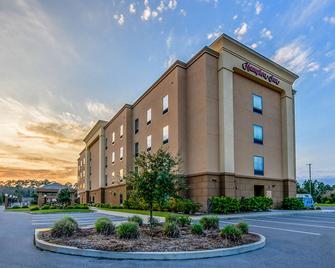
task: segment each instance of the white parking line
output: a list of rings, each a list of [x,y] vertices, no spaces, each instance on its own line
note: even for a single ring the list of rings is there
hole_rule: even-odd
[[[295,233],[305,234],[318,236],[322,235],[320,233],[308,232],[296,230],[281,228],[265,226],[257,225],[252,225],[254,224],[248,226],[252,227],[266,229],[270,229],[274,230],[290,232]],[[234,222],[224,221],[226,223],[230,223],[235,224],[238,222]]]
[[[80,225],[86,225],[95,223],[95,221],[78,221],[77,223]],[[31,224],[35,226],[40,225],[53,225],[53,222],[41,222],[39,223],[33,223]]]
[[[281,218],[286,219],[290,219],[298,221],[309,222],[327,223],[334,224],[335,222],[335,221],[323,221],[317,220],[303,219],[291,217],[286,217],[280,216],[282,217],[266,217],[266,219],[283,219]]]
[[[317,216],[300,215],[299,215],[298,217],[301,218],[299,217],[305,218],[320,219],[328,219],[335,220],[335,217],[330,217],[321,215]]]
[[[320,228],[331,229],[335,229],[335,227],[326,226],[318,225],[303,224],[297,223],[291,223],[279,221],[263,220],[258,219],[254,219],[244,218],[245,220],[250,221],[256,221],[263,222],[274,223],[290,225],[294,225],[308,227]]]

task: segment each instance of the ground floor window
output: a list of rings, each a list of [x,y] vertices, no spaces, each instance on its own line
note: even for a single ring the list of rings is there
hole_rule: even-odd
[[[123,204],[123,194],[120,194],[120,205]]]

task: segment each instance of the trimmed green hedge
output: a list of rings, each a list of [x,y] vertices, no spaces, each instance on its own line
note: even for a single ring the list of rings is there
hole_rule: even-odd
[[[261,196],[255,197],[237,199],[229,197],[220,196],[216,196],[209,199],[210,206],[209,207],[211,212],[216,213],[221,213],[228,214],[241,212],[260,211],[265,211],[271,209],[273,202],[271,198]]]
[[[285,197],[282,203],[282,208],[284,209],[291,210],[295,210],[304,209],[304,205],[303,201],[295,197]]]

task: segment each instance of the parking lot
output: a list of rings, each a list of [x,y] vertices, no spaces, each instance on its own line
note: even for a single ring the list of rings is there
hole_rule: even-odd
[[[27,213],[7,212],[0,211],[0,233],[3,243],[0,253],[1,267],[124,267],[196,267],[302,267],[334,267],[335,257],[334,247],[335,243],[335,211],[330,213],[315,213],[306,215],[276,216],[245,217],[241,219],[230,219],[220,221],[221,228],[227,224],[244,221],[250,224],[251,231],[263,234],[267,240],[266,246],[262,249],[249,253],[228,257],[208,259],[183,261],[127,261],[99,259],[64,255],[39,250],[34,247],[32,241],[34,229],[51,226],[55,220],[65,215],[63,214],[32,215]],[[95,213],[70,214],[79,222],[81,226],[93,224],[97,218],[107,215]],[[124,218],[109,216],[114,221],[120,221]]]

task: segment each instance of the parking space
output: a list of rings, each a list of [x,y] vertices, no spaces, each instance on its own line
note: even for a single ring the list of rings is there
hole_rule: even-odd
[[[36,228],[45,228],[50,227],[58,220],[64,217],[65,216],[70,216],[74,218],[78,223],[81,226],[86,226],[93,225],[96,221],[98,218],[105,217],[109,218],[114,222],[126,220],[126,218],[107,215],[99,213],[94,212],[92,213],[73,213],[41,214],[33,214],[32,217],[32,225]]]

